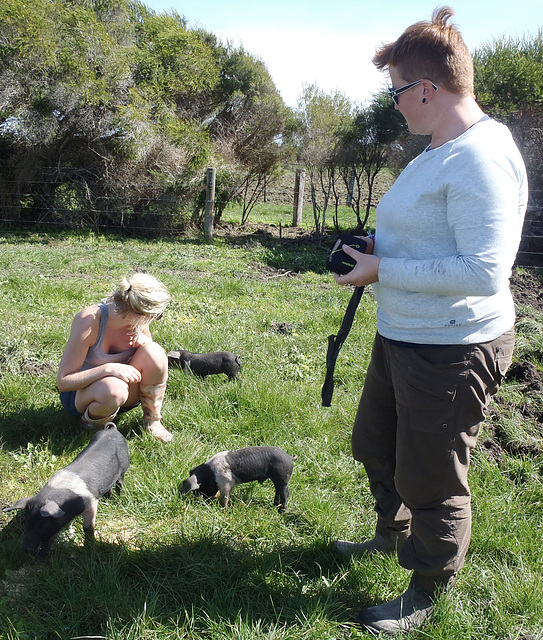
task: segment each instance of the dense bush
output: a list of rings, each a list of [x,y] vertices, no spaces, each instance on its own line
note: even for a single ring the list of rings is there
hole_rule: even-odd
[[[55,222],[81,226],[174,227],[183,223],[181,212],[190,211],[207,163],[232,165],[241,182],[249,171],[271,172],[280,155],[275,139],[282,131],[286,110],[264,65],[242,50],[220,42],[211,34],[187,28],[185,20],[176,13],[157,14],[141,3],[126,1],[77,0],[67,3],[62,0],[6,0],[0,7],[0,210],[4,220]]]

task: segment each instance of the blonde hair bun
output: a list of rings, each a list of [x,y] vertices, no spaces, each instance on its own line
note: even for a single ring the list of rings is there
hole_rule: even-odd
[[[125,316],[129,313],[133,313],[145,317],[150,320],[162,314],[167,304],[170,299],[170,295],[166,287],[158,279],[147,273],[137,272],[127,278],[126,277],[121,280],[116,291],[109,298],[115,303],[117,311],[120,315]]]

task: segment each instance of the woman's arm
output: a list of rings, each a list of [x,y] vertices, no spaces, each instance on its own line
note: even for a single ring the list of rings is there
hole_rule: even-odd
[[[380,248],[379,283],[384,287],[424,294],[469,297],[492,296],[506,286],[520,239],[527,195],[527,187],[521,159],[509,135],[502,129],[493,127],[484,136],[478,134],[477,144],[468,144],[467,140],[452,145],[441,164],[423,160],[408,167],[401,185],[410,207],[405,213],[401,208],[401,190],[396,190],[392,204],[394,210],[386,213],[396,227],[391,230],[385,218],[384,233],[376,239]]]

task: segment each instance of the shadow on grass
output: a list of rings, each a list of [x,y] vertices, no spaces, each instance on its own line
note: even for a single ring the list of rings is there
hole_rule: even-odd
[[[5,449],[13,451],[24,451],[28,446],[37,447],[42,443],[47,443],[48,449],[52,455],[71,454],[76,455],[87,445],[94,433],[81,428],[79,419],[70,415],[58,405],[44,408],[35,408],[13,409],[9,411],[4,411],[0,423],[0,441]],[[137,427],[138,421],[133,421],[131,412],[126,412],[119,415],[115,421],[122,434],[128,439],[141,434],[141,428]],[[134,411],[141,414],[141,409],[135,406]]]
[[[309,235],[301,235],[293,237],[279,238],[264,229],[259,229],[250,233],[222,237],[225,243],[233,246],[253,248],[258,245],[268,250],[259,256],[260,261],[270,268],[298,273],[303,273],[307,271],[313,271],[317,273],[326,273],[325,261],[335,236],[324,236],[319,238]]]
[[[37,445],[41,442],[48,442],[53,454],[59,454],[63,452],[79,451],[82,444],[89,440],[89,435],[80,428],[78,420],[72,417],[58,406],[51,406],[43,408],[15,408],[3,412],[2,419],[0,423],[0,439],[5,449],[15,450],[24,449],[28,444]]]
[[[231,246],[253,248],[258,245],[269,250],[258,258],[270,268],[286,270],[296,273],[302,273],[310,270],[324,274],[326,257],[335,237],[334,233],[318,237],[300,228],[289,231],[292,235],[280,236],[276,226],[267,224],[250,224],[243,227],[232,223],[222,223],[215,228],[214,241],[219,241]],[[60,241],[72,238],[86,239],[89,235],[95,237],[96,233],[89,229],[64,231],[44,226],[34,230],[23,226],[21,229],[14,229],[6,234],[11,244],[24,243],[46,245],[53,240]],[[161,243],[170,243],[173,247],[188,246],[205,246],[208,242],[200,231],[195,234],[160,238]],[[102,233],[98,236],[118,243],[133,240],[130,236],[110,231]]]
[[[182,629],[193,634],[213,637],[213,628],[222,630],[222,635],[240,624],[273,628],[303,624],[315,617],[340,624],[353,619],[354,610],[347,603],[353,596],[344,591],[349,585],[334,585],[339,570],[333,555],[326,546],[280,548],[272,552],[261,552],[251,547],[205,537],[191,542],[180,535],[152,548],[135,550],[120,545],[99,542],[94,549],[71,547],[66,543],[58,543],[46,559],[39,560],[13,552],[0,593],[0,622],[23,626],[25,633],[65,639],[86,635],[112,636],[112,628],[135,638],[128,630],[159,629],[169,632]],[[0,535],[3,556],[11,548],[20,524],[13,521]]]

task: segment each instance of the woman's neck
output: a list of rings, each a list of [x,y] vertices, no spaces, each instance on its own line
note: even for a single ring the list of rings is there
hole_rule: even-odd
[[[473,98],[471,96],[465,97],[453,96],[453,94],[449,94],[451,99],[446,109],[441,111],[442,115],[435,124],[431,139],[430,148],[436,148],[460,136],[472,126],[478,122],[484,117],[484,113]]]

